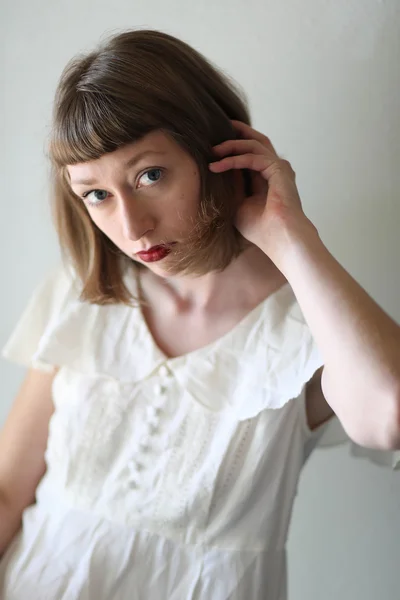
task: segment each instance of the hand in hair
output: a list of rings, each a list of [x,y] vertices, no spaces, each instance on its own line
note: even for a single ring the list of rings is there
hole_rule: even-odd
[[[241,234],[264,251],[279,268],[286,253],[287,245],[293,241],[299,233],[315,232],[316,228],[305,215],[295,180],[295,173],[288,161],[280,157],[268,137],[243,122],[234,120],[232,122],[241,139],[227,140],[213,147],[213,152],[221,158],[208,166],[212,172],[219,173],[233,169],[249,169],[252,174],[252,187],[253,195],[244,198],[237,212],[236,225]]]

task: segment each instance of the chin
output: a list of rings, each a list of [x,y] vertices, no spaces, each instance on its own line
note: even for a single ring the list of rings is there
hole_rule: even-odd
[[[166,277],[170,276],[170,273],[169,273],[167,268],[164,267],[160,264],[155,263],[157,262],[151,263],[145,263],[139,260],[133,258],[133,262],[137,265],[144,269],[148,270],[152,272],[156,275],[162,277]]]

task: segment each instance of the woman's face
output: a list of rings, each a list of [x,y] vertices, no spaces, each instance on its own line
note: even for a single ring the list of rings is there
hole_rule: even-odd
[[[148,134],[139,141],[125,146],[98,159],[67,166],[72,191],[83,200],[94,223],[123,253],[140,263],[144,264],[158,275],[167,275],[168,253],[173,251],[173,247],[184,242],[188,237],[195,223],[200,201],[200,175],[195,161],[167,133],[157,130]],[[150,253],[139,255],[140,252],[146,251],[161,245]]]

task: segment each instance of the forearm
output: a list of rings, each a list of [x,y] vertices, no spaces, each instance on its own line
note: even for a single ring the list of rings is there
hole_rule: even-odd
[[[20,528],[21,524],[21,511],[13,510],[12,506],[6,501],[4,497],[0,495],[0,559],[17,532]]]
[[[387,445],[386,435],[393,440],[394,447],[398,442],[400,405],[400,327],[375,302],[367,293],[335,259],[322,242],[316,229],[306,221],[297,230],[288,235],[290,240],[278,266],[290,283],[324,360],[324,369],[322,377],[322,388],[327,401],[344,424],[362,438],[363,443],[374,447]]]

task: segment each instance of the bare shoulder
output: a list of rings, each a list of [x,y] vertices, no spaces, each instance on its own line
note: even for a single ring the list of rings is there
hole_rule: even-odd
[[[322,372],[324,367],[323,366],[317,370],[311,379],[306,385],[306,409],[308,424],[311,430],[316,429],[335,414],[334,412],[326,400],[323,393],[321,383]]]

